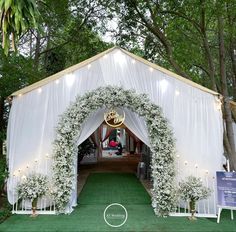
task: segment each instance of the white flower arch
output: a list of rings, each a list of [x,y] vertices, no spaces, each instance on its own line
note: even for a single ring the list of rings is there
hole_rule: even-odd
[[[172,209],[174,203],[173,200],[174,159],[174,152],[175,152],[173,135],[167,121],[164,117],[160,108],[156,105],[150,102],[149,98],[144,94],[138,94],[133,90],[125,90],[119,87],[113,87],[109,86],[99,88],[85,94],[77,97],[75,102],[71,104],[64,114],[61,117],[57,129],[57,135],[54,142],[53,163],[54,185],[55,190],[54,194],[55,198],[56,208],[59,213],[65,212],[65,208],[69,201],[72,191],[73,181],[75,177],[73,173],[75,155],[77,154],[76,139],[80,133],[81,125],[92,112],[102,107],[125,107],[136,113],[145,119],[148,129],[151,147],[150,147],[152,154],[151,160],[152,178],[153,183],[152,194],[152,205],[157,215],[167,215]]]

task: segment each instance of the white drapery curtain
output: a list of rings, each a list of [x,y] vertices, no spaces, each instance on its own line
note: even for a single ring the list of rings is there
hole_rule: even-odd
[[[203,91],[168,75],[158,70],[152,69],[145,64],[129,56],[118,49],[115,49],[108,54],[94,61],[89,66],[85,66],[75,71],[69,75],[64,75],[57,81],[53,81],[41,87],[18,97],[14,97],[9,119],[7,138],[7,150],[9,162],[8,199],[12,205],[16,199],[13,193],[18,182],[12,180],[13,175],[17,176],[19,182],[23,175],[28,175],[32,170],[52,176],[52,172],[51,168],[53,143],[55,136],[55,129],[59,121],[59,117],[75,99],[77,95],[82,95],[101,86],[113,85],[122,87],[125,89],[133,89],[138,93],[146,93],[154,104],[159,105],[163,110],[164,116],[168,119],[173,130],[176,143],[177,155],[179,155],[178,162],[179,167],[183,169],[180,179],[187,175],[198,165],[197,175],[204,176],[207,169],[211,177],[215,177],[215,170],[221,170],[223,149],[223,132],[222,115],[217,96]],[[141,139],[144,143],[149,144],[148,134],[146,129],[145,122],[135,114],[126,112],[126,126]],[[98,125],[100,125],[88,120],[84,124],[81,134],[77,139],[83,141],[88,134]],[[96,121],[98,116],[96,113]]]

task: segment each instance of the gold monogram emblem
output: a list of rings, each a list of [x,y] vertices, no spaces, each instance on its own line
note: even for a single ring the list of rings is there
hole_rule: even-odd
[[[115,128],[121,126],[123,123],[125,119],[125,115],[124,111],[120,110],[120,109],[115,110],[116,109],[112,109],[108,111],[109,112],[104,113],[104,119],[106,123],[110,126]],[[119,110],[119,112],[118,114],[118,110]]]

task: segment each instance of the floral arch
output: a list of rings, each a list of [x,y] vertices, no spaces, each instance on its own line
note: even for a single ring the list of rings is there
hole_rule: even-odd
[[[134,112],[145,119],[148,130],[150,142],[150,148],[152,152],[151,163],[153,185],[152,192],[152,205],[156,214],[161,216],[166,215],[171,211],[174,204],[173,198],[174,162],[174,155],[175,149],[173,135],[167,121],[164,117],[161,108],[151,102],[146,94],[138,94],[133,90],[125,90],[119,87],[113,87],[109,86],[99,88],[87,93],[82,96],[78,96],[61,117],[58,124],[56,138],[54,142],[53,162],[54,188],[54,192],[56,208],[59,213],[64,213],[66,205],[68,204],[72,191],[73,181],[75,177],[73,172],[75,156],[77,153],[76,139],[80,133],[81,125],[92,112],[104,106],[108,108],[113,107],[125,107]]]

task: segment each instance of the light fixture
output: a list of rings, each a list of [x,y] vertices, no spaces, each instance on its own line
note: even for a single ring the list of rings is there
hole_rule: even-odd
[[[177,96],[181,95],[180,94],[180,93],[177,89],[175,92],[176,97]]]
[[[120,65],[123,65],[126,61],[125,57],[124,56],[120,50],[118,50],[118,51],[114,53],[114,61]]]
[[[165,92],[168,86],[168,81],[164,79],[160,81],[160,85],[162,93],[163,92]]]
[[[74,84],[75,78],[75,76],[72,72],[71,74],[67,74],[66,77],[66,83],[68,87],[70,87]]]

